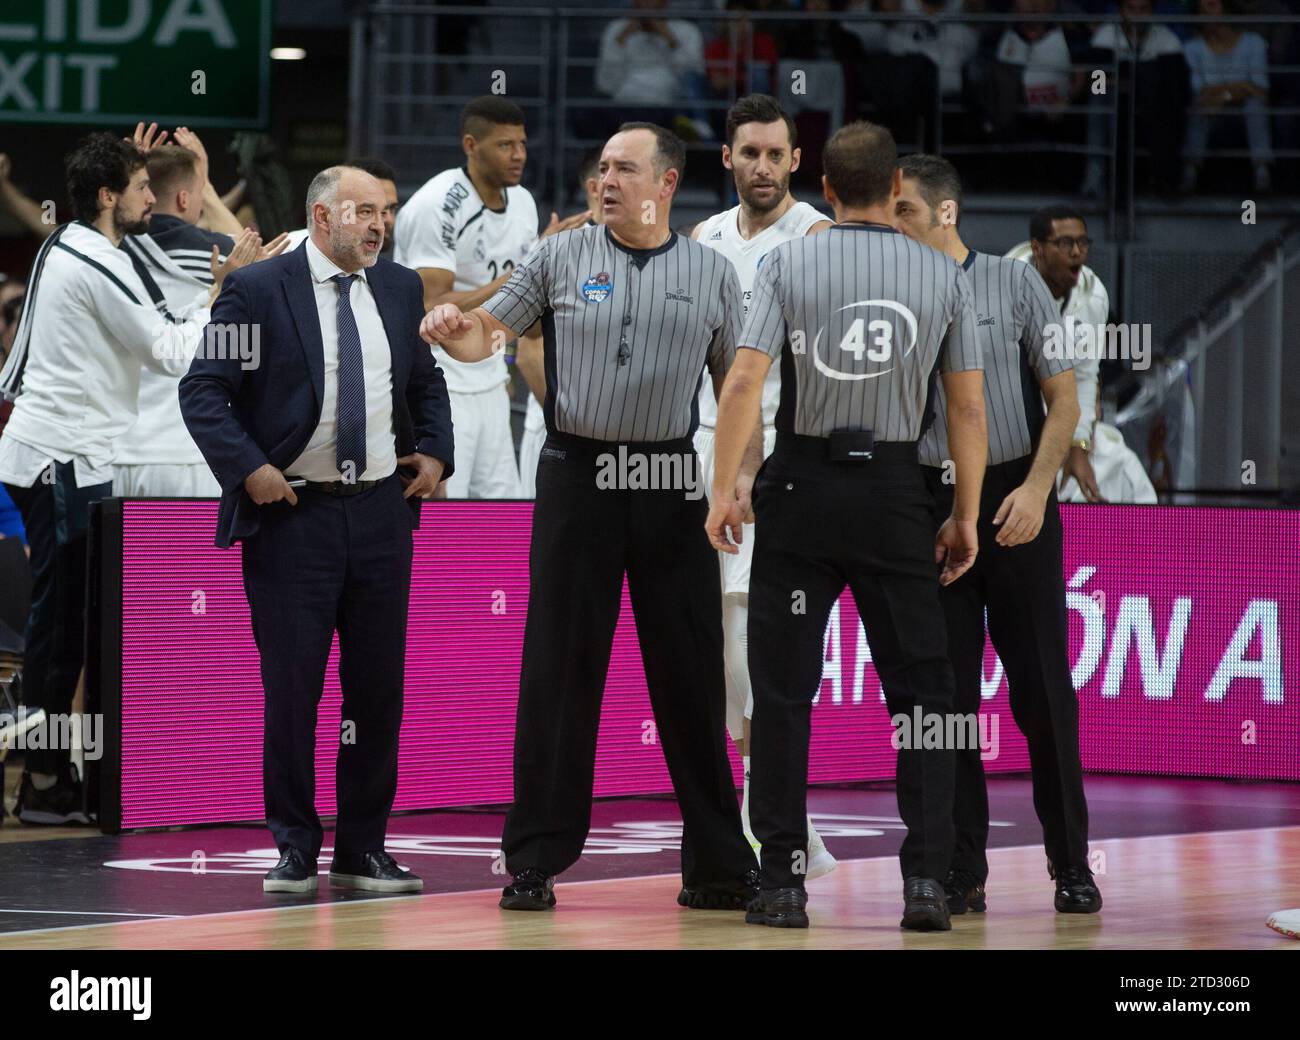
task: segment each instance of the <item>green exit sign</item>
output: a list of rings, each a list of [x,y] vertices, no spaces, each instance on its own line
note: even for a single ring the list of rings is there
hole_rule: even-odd
[[[272,0],[0,0],[0,122],[73,123],[115,125],[156,119],[164,126],[183,125],[252,128],[265,126],[268,118]]]

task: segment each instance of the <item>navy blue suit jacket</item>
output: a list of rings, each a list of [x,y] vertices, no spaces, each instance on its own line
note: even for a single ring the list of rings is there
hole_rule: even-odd
[[[233,272],[224,282],[199,351],[179,386],[179,401],[186,426],[223,489],[215,543],[223,548],[258,531],[260,510],[242,486],[246,477],[268,462],[283,471],[301,454],[320,422],[324,383],[324,349],[306,248],[299,248]],[[417,273],[381,257],[366,273],[390,344],[396,456],[419,452],[444,462],[444,479],[454,468],[452,420],[444,376],[417,330],[424,314],[422,282]],[[215,326],[253,327],[260,327],[260,354],[257,366],[245,368],[236,351],[213,350],[211,345],[225,342],[221,336],[209,337]],[[408,500],[418,527],[420,498]],[[212,355],[221,353],[236,355],[223,359]]]

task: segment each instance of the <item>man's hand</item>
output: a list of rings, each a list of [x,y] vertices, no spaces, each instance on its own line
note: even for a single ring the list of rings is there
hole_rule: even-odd
[[[417,471],[414,477],[398,471],[405,488],[403,498],[409,498],[416,495],[422,498],[432,496],[440,483],[445,466],[443,461],[417,452],[397,459],[398,466],[409,466]]]
[[[561,221],[555,211],[552,212],[550,220],[546,228],[538,238],[544,238],[557,233],[577,228],[585,225],[592,215],[590,210],[585,210]]]
[[[282,232],[279,236],[262,246],[256,259],[259,262],[276,256],[283,252],[288,246],[290,241],[289,232]]]
[[[474,323],[454,304],[437,304],[427,313],[421,323],[419,331],[421,338],[431,344],[439,344],[460,339],[474,328]]]
[[[286,499],[292,506],[297,504],[296,494],[281,471],[271,464],[267,462],[243,480],[245,489],[254,502],[260,506]]]
[[[730,554],[739,554],[737,546],[743,542],[743,527],[745,512],[737,499],[733,498],[729,501],[724,500],[722,496],[715,496],[714,503],[710,509],[705,526],[710,542],[715,549]],[[729,531],[731,540],[727,536]]]
[[[209,160],[206,150],[197,135],[185,127],[178,127],[174,132],[173,137],[174,143],[190,151],[197,157],[196,170],[204,184],[209,183]]]
[[[219,290],[227,275],[258,260],[261,249],[261,237],[250,229],[246,229],[237,240],[235,245],[223,264],[219,259],[219,247],[213,244],[210,260],[210,268],[214,281],[214,288]]]
[[[1071,446],[1062,469],[1062,483],[1065,478],[1074,477],[1087,502],[1102,503],[1106,501],[1101,494],[1090,459],[1088,452],[1077,444]]]
[[[156,122],[151,123],[146,131],[144,122],[140,122],[135,129],[133,137],[126,139],[142,152],[147,153],[154,148],[166,144],[168,135],[166,131],[160,131]]]
[[[949,585],[967,571],[974,563],[978,550],[977,526],[975,521],[961,521],[950,516],[940,528],[935,540],[935,562],[944,564],[940,579],[941,585]]]
[[[1041,530],[1047,501],[1047,491],[1027,483],[1019,486],[1006,496],[995,515],[992,523],[1000,528],[995,540],[997,544],[1006,547],[1018,545],[1032,541]]]

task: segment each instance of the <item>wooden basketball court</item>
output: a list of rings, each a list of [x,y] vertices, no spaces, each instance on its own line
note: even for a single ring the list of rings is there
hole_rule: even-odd
[[[1300,826],[1093,841],[1105,907],[1097,916],[1055,914],[1041,846],[990,849],[989,913],[955,918],[950,933],[919,934],[900,931],[901,888],[896,857],[844,860],[833,874],[809,884],[812,928],[801,932],[744,925],[742,913],[686,911],[676,905],[677,874],[558,884],[559,905],[554,913],[506,913],[495,905],[499,889],[357,900],[65,927],[44,927],[0,935],[0,949],[146,949],[151,948],[352,949],[692,949],[1097,949],[1300,948],[1300,944],[1265,927],[1270,911],[1300,904]],[[5,837],[24,832],[5,827]]]

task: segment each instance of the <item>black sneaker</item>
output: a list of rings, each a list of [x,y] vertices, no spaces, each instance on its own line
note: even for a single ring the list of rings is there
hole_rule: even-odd
[[[809,920],[806,912],[807,894],[803,888],[789,887],[776,889],[761,889],[757,898],[748,905],[745,923],[784,928],[808,928]]]
[[[905,880],[905,910],[899,927],[920,931],[942,931],[951,930],[948,905],[944,890],[938,881],[929,878],[913,877]]]
[[[948,907],[950,914],[959,915],[967,912],[982,913],[986,911],[986,898],[984,884],[973,872],[955,867],[949,871],[943,883]]]
[[[422,892],[423,883],[421,878],[408,869],[400,866],[383,850],[357,854],[340,853],[336,851],[329,872],[329,879],[332,886],[387,893]]]
[[[263,887],[264,893],[283,893],[306,894],[317,892],[318,884],[318,872],[317,863],[300,850],[290,847],[283,852],[277,865],[264,876]]]
[[[510,885],[505,887],[499,903],[500,908],[508,910],[531,911],[544,911],[552,908],[556,905],[553,877],[536,868],[527,868],[515,874]]]
[[[52,787],[39,791],[32,782],[30,772],[25,771],[22,776],[15,811],[16,816],[23,824],[46,825],[60,825],[72,823],[86,824],[90,822],[84,808],[84,786],[73,763],[69,762]]]
[[[746,910],[751,902],[759,897],[759,869],[749,869],[741,878],[730,881],[705,883],[692,886],[683,886],[679,893],[677,901],[680,906],[695,909],[720,910]]]
[[[1102,906],[1102,897],[1093,879],[1092,871],[1085,865],[1072,866],[1063,868],[1057,871],[1049,861],[1048,867],[1049,875],[1055,880],[1056,886],[1054,905],[1057,912],[1086,914],[1098,912]]]

